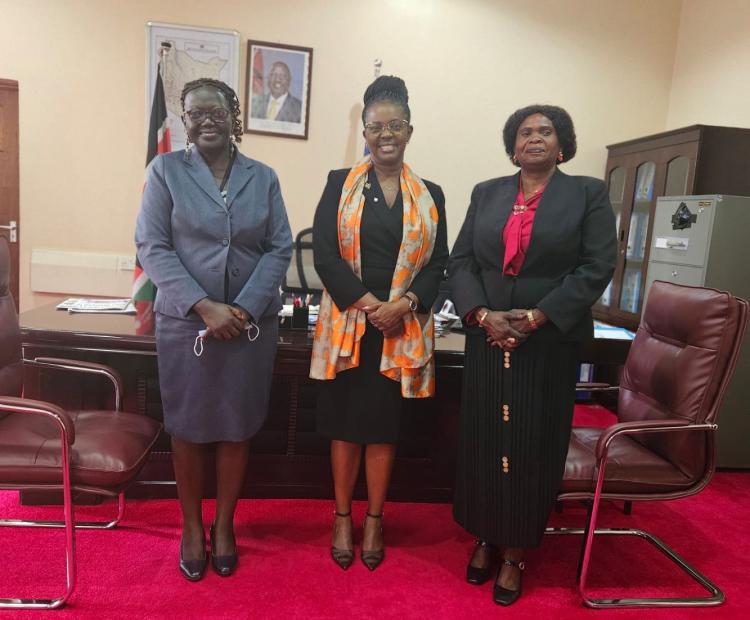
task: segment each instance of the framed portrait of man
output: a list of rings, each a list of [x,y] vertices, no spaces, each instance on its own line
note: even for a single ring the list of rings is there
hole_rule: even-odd
[[[248,41],[247,74],[245,108],[245,132],[301,139],[307,139],[308,135],[312,58],[313,52],[312,48],[257,41]]]

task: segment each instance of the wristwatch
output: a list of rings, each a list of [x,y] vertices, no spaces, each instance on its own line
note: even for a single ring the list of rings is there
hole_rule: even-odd
[[[418,308],[418,303],[415,298],[407,293],[402,296],[407,299],[409,302],[409,310],[412,312],[416,312]]]

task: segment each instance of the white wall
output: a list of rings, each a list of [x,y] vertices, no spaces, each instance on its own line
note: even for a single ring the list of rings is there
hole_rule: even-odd
[[[682,11],[670,101],[667,128],[676,128],[697,123],[741,127],[750,127],[750,2],[746,0],[685,0]]]
[[[149,20],[238,30],[242,36],[242,68],[248,38],[314,47],[309,139],[305,141],[250,135],[242,143],[242,151],[275,167],[279,175],[294,231],[309,225],[328,169],[350,165],[363,148],[358,119],[364,87],[371,81],[373,58],[382,58],[384,72],[402,76],[410,90],[415,133],[406,158],[419,174],[442,185],[446,193],[450,241],[454,239],[464,214],[471,188],[478,181],[513,171],[501,148],[501,124],[514,109],[536,101],[566,106],[577,124],[580,155],[563,169],[569,172],[602,176],[607,144],[663,130],[666,126],[682,0],[382,0],[376,3],[341,0],[198,0],[0,0],[0,77],[19,80],[21,103],[21,307],[27,309],[48,299],[30,291],[29,262],[32,248],[121,253],[133,253],[132,234],[143,182],[144,144],[144,26]]]

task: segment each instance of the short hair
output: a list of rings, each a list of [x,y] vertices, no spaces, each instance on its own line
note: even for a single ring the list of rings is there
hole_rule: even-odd
[[[363,96],[364,107],[362,113],[362,121],[364,122],[366,112],[369,107],[377,103],[386,102],[401,106],[407,121],[410,121],[410,110],[408,104],[408,92],[404,80],[395,76],[380,76],[373,81],[367,88]]]
[[[577,149],[576,135],[572,119],[566,110],[558,106],[534,104],[517,110],[508,117],[503,129],[503,139],[506,152],[515,166],[519,164],[513,160],[515,142],[519,127],[526,118],[537,113],[546,117],[553,123],[563,157],[562,162],[567,162],[575,156]]]
[[[285,62],[281,61],[275,61],[271,66],[269,69],[269,76],[273,68],[277,66],[282,67],[285,71],[289,80],[291,81],[292,76],[291,75],[291,71],[289,67]]]
[[[188,82],[184,85],[181,95],[180,100],[183,113],[185,112],[185,98],[189,92],[203,88],[213,88],[222,94],[228,103],[233,122],[232,129],[232,133],[237,143],[241,142],[243,134],[240,106],[238,97],[234,90],[227,84],[222,81],[209,78],[200,78],[196,80]]]

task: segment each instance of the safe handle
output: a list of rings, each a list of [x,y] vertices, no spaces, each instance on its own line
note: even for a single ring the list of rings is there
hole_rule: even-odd
[[[17,221],[11,220],[8,225],[0,225],[0,229],[8,230],[10,233],[10,237],[9,239],[10,243],[17,243]]]

